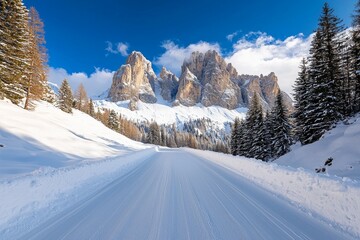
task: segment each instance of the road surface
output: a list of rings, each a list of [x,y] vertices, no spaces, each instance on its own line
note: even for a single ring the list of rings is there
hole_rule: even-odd
[[[222,239],[226,240],[239,239],[348,239],[348,237],[335,230],[330,226],[313,218],[279,198],[232,172],[182,150],[165,150],[157,153],[145,161],[134,170],[110,183],[104,188],[87,198],[60,213],[24,235],[19,239],[77,239],[175,239]]]

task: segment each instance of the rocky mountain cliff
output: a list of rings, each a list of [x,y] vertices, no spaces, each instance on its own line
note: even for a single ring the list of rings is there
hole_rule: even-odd
[[[182,68],[182,72],[190,72],[196,77],[200,85],[200,96],[198,96],[198,102],[202,103],[205,107],[216,105],[230,109],[234,109],[243,104],[241,97],[241,92],[239,86],[232,81],[230,72],[228,70],[228,66],[223,58],[215,51],[209,51],[204,54],[197,52],[192,53],[190,59],[184,61]],[[180,77],[180,83],[177,96],[177,100],[182,104],[188,106],[186,99],[194,96],[190,96],[191,92],[188,87],[182,88],[182,86],[188,86],[182,82],[187,80]]]
[[[163,99],[175,105],[181,104],[185,106],[193,106],[200,103],[206,107],[217,105],[229,109],[233,109],[239,107],[247,107],[255,92],[260,96],[264,110],[268,110],[273,106],[275,98],[280,90],[276,76],[273,72],[266,76],[238,75],[237,71],[231,64],[227,64],[223,58],[215,51],[209,51],[205,53],[194,52],[182,65],[180,78],[163,67],[159,77],[156,77],[150,62],[139,52],[132,52],[127,59],[126,64],[121,66],[119,70],[114,74],[113,81],[108,97],[113,101],[131,100],[132,108],[135,108],[134,103],[139,100],[148,103],[154,103],[158,101],[155,95],[155,85],[160,87],[159,93]],[[289,109],[293,109],[291,99],[286,93],[282,92],[285,102]]]
[[[140,100],[144,102],[151,103],[155,103],[157,100],[154,93],[155,83],[157,78],[152,68],[151,62],[146,59],[140,52],[132,52],[127,59],[126,64],[121,66],[119,70],[114,74],[113,79],[112,85],[109,92],[109,98],[115,102],[125,100]]]

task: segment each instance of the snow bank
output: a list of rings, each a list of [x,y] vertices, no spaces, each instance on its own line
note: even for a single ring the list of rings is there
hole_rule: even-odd
[[[334,159],[331,166],[326,166],[326,172],[332,175],[336,175],[340,177],[348,177],[360,181],[360,122],[360,114],[356,117],[349,119],[347,123],[339,123],[335,128],[328,132],[318,141],[309,145],[301,146],[298,144],[294,146],[291,152],[276,160],[276,163],[297,168],[301,167],[315,171],[315,168],[324,167],[324,163],[330,156]]]
[[[265,163],[257,160],[206,151],[202,151],[187,149],[190,152],[198,156],[211,161],[233,171],[263,187],[281,196],[290,200],[304,210],[314,214],[347,232],[352,232],[355,236],[360,237],[360,183],[354,180],[347,178],[342,178],[316,174],[310,171],[303,169],[296,169],[291,167],[281,166],[274,163]]]
[[[118,179],[151,157],[157,151],[152,148],[100,162],[85,163],[81,165],[57,169],[47,168],[40,169],[30,175],[9,181],[0,181],[0,235],[10,237],[12,227],[16,228],[16,232],[19,232],[19,227],[27,228],[27,225],[33,225],[40,221],[42,217],[48,218],[75,201],[78,201],[87,197],[113,180]]]

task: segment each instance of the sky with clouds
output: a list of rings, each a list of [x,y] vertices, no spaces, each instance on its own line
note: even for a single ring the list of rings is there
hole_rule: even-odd
[[[223,0],[221,4],[214,0],[198,0],[168,1],[164,0],[142,1],[126,1],[104,0],[100,1],[68,0],[58,1],[56,5],[50,1],[24,0],[25,5],[36,7],[45,24],[46,37],[50,60],[49,80],[58,84],[66,77],[74,90],[82,82],[91,97],[100,94],[110,87],[113,73],[123,64],[131,51],[140,51],[152,62],[156,73],[164,66],[178,75],[183,61],[194,51],[216,50],[242,74],[258,75],[273,72],[277,74],[281,89],[290,93],[297,74],[300,60],[307,55],[311,39],[311,35],[316,28],[318,19],[325,0],[282,0],[276,1],[260,0],[256,1],[238,0],[239,1]],[[335,9],[335,14],[341,18],[345,27],[350,26],[353,7],[357,0],[329,0],[329,5]]]

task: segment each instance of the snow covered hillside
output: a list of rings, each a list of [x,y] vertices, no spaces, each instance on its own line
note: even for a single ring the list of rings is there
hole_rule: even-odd
[[[79,111],[75,110],[73,114],[67,114],[50,104],[44,102],[40,102],[35,111],[27,111],[7,101],[0,101],[0,144],[4,146],[0,148],[0,179],[6,177],[16,176],[29,173],[40,168],[56,168],[63,167],[80,163],[84,161],[91,161],[102,160],[106,157],[116,156],[128,153],[132,151],[145,148],[145,145],[131,140],[105,127],[102,123]]]
[[[125,174],[138,165],[145,159],[155,153],[153,148],[131,140],[105,127],[102,123],[75,109],[73,114],[65,113],[52,105],[44,102],[39,102],[35,111],[27,111],[7,101],[0,101],[0,167],[0,236],[4,236],[13,225],[17,230],[20,226],[27,227],[34,224],[45,216],[50,216],[77,199],[82,199],[114,179]]]
[[[129,101],[121,101],[116,103],[105,100],[98,100],[93,102],[97,107],[102,108],[112,109],[128,119],[137,122],[141,122],[146,121],[150,122],[155,121],[159,124],[170,125],[175,124],[181,127],[183,123],[198,119],[211,119],[213,130],[225,130],[229,133],[230,132],[229,123],[234,121],[235,117],[244,118],[248,108],[239,108],[234,110],[230,110],[217,106],[205,107],[200,104],[191,107],[179,106],[171,107],[170,104],[163,100],[158,95],[157,97],[161,100],[157,103],[153,104],[146,103],[139,101],[137,103],[138,110],[132,111],[128,109]]]
[[[334,175],[341,177],[348,177],[353,179],[360,180],[360,115],[359,115],[348,120],[346,124],[342,122],[338,124],[335,128],[328,132],[318,141],[309,145],[301,146],[298,144],[292,147],[292,151],[275,161],[278,164],[299,168],[301,167],[309,170],[315,172],[315,169],[325,168],[327,174]],[[329,158],[333,158],[331,166],[324,166],[325,162]]]

